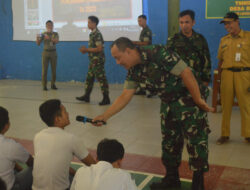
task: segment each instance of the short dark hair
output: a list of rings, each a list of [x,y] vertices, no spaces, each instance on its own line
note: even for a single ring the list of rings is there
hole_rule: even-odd
[[[54,121],[56,116],[60,116],[61,114],[61,101],[58,99],[50,99],[41,104],[39,108],[39,113],[41,118],[49,127],[54,125]]]
[[[142,18],[146,20],[147,20],[147,19],[146,15],[142,15],[144,14],[140,15],[139,14],[138,18]]]
[[[7,190],[7,187],[5,182],[0,178],[0,189],[3,190]]]
[[[194,19],[195,21],[195,12],[192,10],[185,10],[179,13],[179,18],[184,16],[189,15],[193,21]]]
[[[94,16],[90,16],[87,18],[96,24],[96,26],[97,26],[99,22],[99,21],[98,17]]]
[[[122,144],[116,140],[114,139],[102,139],[104,140],[100,141],[97,147],[97,159],[100,161],[106,161],[110,163],[112,163],[123,158],[124,156],[124,148]]]
[[[51,20],[47,20],[49,21],[46,21],[46,26],[49,22],[50,23],[53,25],[53,22]]]
[[[4,108],[0,106],[0,132],[2,132],[3,128],[4,130],[5,125],[9,123],[9,118],[8,111]]]
[[[126,48],[134,49],[136,47],[131,40],[125,37],[121,37],[117,39],[111,44],[111,49],[115,44],[119,50],[120,51],[124,52]]]

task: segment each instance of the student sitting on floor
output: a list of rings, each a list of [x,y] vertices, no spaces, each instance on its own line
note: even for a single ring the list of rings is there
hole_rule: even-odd
[[[123,157],[124,157],[124,148],[122,144],[116,140],[104,139],[98,144],[97,151],[97,155],[98,163],[89,167],[82,167],[77,171],[72,183],[71,190],[84,190],[82,189],[91,190],[136,190],[137,188],[129,173],[121,169],[120,169]]]
[[[23,146],[12,139],[6,138],[4,135],[8,130],[10,126],[9,115],[8,117],[8,112],[5,108],[1,107],[0,108],[0,176],[6,184],[7,186],[7,190],[27,190],[31,189],[32,181],[32,175],[33,159],[31,155],[25,150]],[[24,169],[21,168],[16,162],[25,163],[28,165],[28,168]]]
[[[34,140],[34,149],[35,155],[34,159],[33,182],[32,190],[67,190],[70,186],[70,178],[72,179],[74,174],[74,170],[70,166],[71,161],[74,155],[85,164],[89,166],[90,165],[96,163],[92,156],[91,156],[86,148],[82,139],[72,134],[65,131],[64,128],[70,124],[68,112],[67,112],[65,107],[62,105],[60,100],[52,99],[45,102],[40,106],[39,110],[41,119],[47,124],[48,128],[44,129],[35,135]]]

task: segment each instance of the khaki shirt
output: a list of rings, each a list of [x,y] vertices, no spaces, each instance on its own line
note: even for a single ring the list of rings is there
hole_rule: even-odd
[[[222,62],[221,68],[240,67],[250,67],[250,32],[248,31],[241,30],[237,37],[233,37],[233,36],[229,34],[225,36],[221,39],[218,51],[218,54],[217,58],[218,58],[220,62]]]
[[[45,52],[47,50],[56,50],[56,43],[55,45],[52,41],[52,39],[56,39],[59,40],[59,36],[57,32],[53,32],[49,33],[50,32],[44,32],[42,35],[41,40],[44,41],[44,48]],[[49,39],[45,39],[45,37],[44,39],[45,35],[49,36]]]

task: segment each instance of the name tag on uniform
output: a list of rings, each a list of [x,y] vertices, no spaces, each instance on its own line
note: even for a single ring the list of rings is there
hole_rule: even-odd
[[[241,53],[236,53],[235,56],[235,61],[238,62],[241,60]]]

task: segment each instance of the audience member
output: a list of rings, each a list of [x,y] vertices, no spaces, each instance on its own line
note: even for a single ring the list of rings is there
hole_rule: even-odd
[[[49,128],[44,129],[35,135],[34,140],[34,148],[35,156],[34,160],[33,181],[33,190],[64,190],[69,188],[70,184],[70,178],[72,181],[75,172],[70,166],[71,161],[74,155],[85,164],[89,166],[90,165],[95,163],[95,161],[86,148],[82,139],[70,133],[65,131],[64,128],[70,124],[69,115],[61,101],[57,99],[52,99],[45,102],[40,106],[39,110],[41,118],[48,127]]]
[[[12,139],[5,137],[4,134],[9,130],[10,126],[10,124],[8,112],[5,108],[1,107],[0,108],[0,158],[1,162],[0,167],[0,176],[5,183],[6,183],[7,187],[8,190],[12,189],[13,190],[27,190],[31,189],[32,181],[32,176],[33,158],[24,148],[23,146]],[[29,166],[25,169],[23,169],[18,163],[18,162],[27,164]]]
[[[98,144],[97,151],[97,155],[98,163],[89,167],[83,167],[78,170],[76,174],[72,183],[71,190],[84,190],[82,189],[91,190],[133,190],[137,189],[135,182],[131,178],[130,174],[124,170],[120,169],[124,155],[124,148],[122,144],[116,140],[112,139],[104,139]]]

